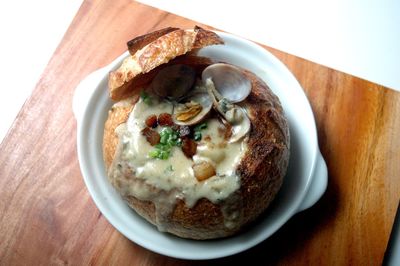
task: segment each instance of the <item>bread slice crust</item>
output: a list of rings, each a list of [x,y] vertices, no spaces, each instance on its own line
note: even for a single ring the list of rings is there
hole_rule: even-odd
[[[211,45],[224,44],[223,40],[215,33],[196,26],[194,29],[188,30],[173,28],[167,28],[159,30],[155,32],[140,36],[128,42],[128,48],[131,54],[123,62],[119,68],[109,73],[109,81],[108,83],[110,98],[116,101],[129,97],[137,87],[142,85],[143,79],[146,80],[147,76],[142,76],[159,66],[168,62],[177,57],[198,49]]]

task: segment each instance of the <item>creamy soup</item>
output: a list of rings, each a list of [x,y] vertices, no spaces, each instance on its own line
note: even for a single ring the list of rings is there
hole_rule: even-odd
[[[126,123],[117,126],[116,132],[119,138],[119,142],[113,162],[108,174],[111,183],[120,191],[123,196],[132,196],[140,200],[153,202],[156,210],[156,222],[159,230],[164,231],[168,229],[168,218],[175,206],[177,199],[182,199],[189,208],[193,207],[199,199],[204,198],[220,205],[224,215],[226,228],[233,228],[241,221],[241,208],[237,205],[239,193],[235,193],[240,187],[240,178],[235,171],[247,148],[246,138],[232,143],[227,142],[224,132],[225,125],[218,119],[216,115],[202,121],[206,126],[201,131],[201,140],[196,141],[197,145],[197,152],[191,157],[186,156],[180,146],[173,146],[168,157],[163,159],[155,158],[149,155],[155,149],[141,132],[147,127],[145,121],[150,116],[165,113],[172,114],[174,106],[171,102],[158,98],[152,94],[152,100],[151,105],[141,98],[135,105]],[[193,165],[206,162],[213,166],[216,174],[200,182],[195,176]],[[165,127],[157,126],[154,130],[160,133]],[[233,197],[236,204],[231,204]]]

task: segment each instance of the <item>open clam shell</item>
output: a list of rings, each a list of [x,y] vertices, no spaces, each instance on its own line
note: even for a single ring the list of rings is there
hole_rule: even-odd
[[[188,125],[188,126],[196,124],[200,122],[208,115],[212,108],[213,104],[212,100],[207,92],[196,92],[191,95],[184,100],[183,103],[178,104],[174,109],[173,118],[174,123],[180,125]]]
[[[251,122],[246,113],[244,109],[238,105],[233,104],[227,101],[225,97],[220,100],[216,99],[219,98],[218,93],[215,88],[214,84],[211,78],[207,78],[205,81],[205,86],[207,89],[208,94],[213,103],[214,108],[220,113],[224,120],[232,126],[232,132],[231,136],[229,140],[230,143],[235,142],[239,140],[245,136],[250,130],[251,126]]]
[[[234,111],[234,112],[238,112],[236,114],[237,117],[233,119],[233,122],[230,122],[232,126],[232,134],[229,140],[230,143],[236,142],[242,138],[250,131],[251,125],[250,119],[248,117],[246,113],[242,107],[235,106]]]
[[[194,84],[195,80],[196,73],[194,69],[186,65],[176,64],[164,68],[159,71],[153,80],[151,85],[154,92],[156,94],[160,97],[175,101],[176,101],[184,97]]]
[[[205,84],[207,79],[211,78],[213,82],[215,87],[219,94],[220,95],[216,94],[217,99],[225,98],[232,103],[242,102],[251,92],[251,83],[249,79],[242,73],[240,69],[234,66],[227,64],[221,63],[217,63],[211,65],[204,69],[202,73],[202,79]]]

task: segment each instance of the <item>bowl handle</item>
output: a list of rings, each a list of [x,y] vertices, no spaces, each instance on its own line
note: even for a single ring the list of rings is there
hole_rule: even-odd
[[[86,107],[89,101],[99,82],[104,76],[107,70],[105,66],[93,72],[87,76],[80,82],[76,88],[73,96],[72,109],[75,117],[79,125],[83,115]]]
[[[315,204],[321,197],[326,190],[327,186],[327,181],[328,177],[327,172],[327,166],[318,148],[317,156],[313,173],[312,179],[305,197],[304,198],[298,209],[298,212],[302,211],[309,208]]]

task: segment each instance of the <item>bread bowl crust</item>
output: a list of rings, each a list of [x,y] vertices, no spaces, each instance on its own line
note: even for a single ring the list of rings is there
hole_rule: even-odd
[[[178,200],[170,216],[167,231],[180,237],[196,239],[207,239],[225,237],[235,233],[259,216],[270,204],[281,186],[287,167],[289,159],[289,132],[288,123],[285,117],[279,100],[262,80],[252,73],[246,70],[242,70],[252,83],[252,91],[243,104],[246,108],[252,124],[247,143],[248,148],[237,168],[237,172],[240,177],[241,188],[226,200],[239,201],[242,208],[242,219],[239,226],[229,229],[224,225],[224,219],[220,205],[215,204],[204,198],[200,199],[193,208],[188,208],[182,200]],[[138,98],[137,92],[126,104],[115,106],[110,110],[108,118],[105,124],[103,144],[103,154],[107,171],[110,166],[118,143],[118,138],[114,131],[118,125],[125,122]],[[139,200],[132,196],[124,198],[134,210],[151,223],[156,224],[155,206],[152,202]],[[213,62],[209,59],[185,56],[174,59],[168,64],[185,63],[192,65],[201,72],[204,67]],[[151,72],[157,72],[158,68],[154,68]]]

